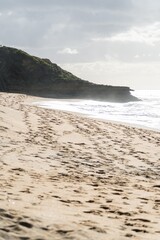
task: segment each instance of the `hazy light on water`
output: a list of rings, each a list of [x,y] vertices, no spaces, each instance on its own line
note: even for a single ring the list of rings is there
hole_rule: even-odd
[[[160,129],[160,90],[137,90],[131,93],[143,100],[139,102],[119,103],[115,103],[103,102],[88,100],[77,100],[73,101],[73,100],[69,101],[59,100],[49,101],[34,103],[36,105],[47,108],[56,109],[86,114],[89,116],[102,119],[111,120],[128,123],[135,124],[155,129]]]
[[[159,98],[160,100],[160,90],[135,90],[137,91],[133,91],[132,94],[133,95],[139,98],[144,99],[148,99],[152,98],[155,99]]]

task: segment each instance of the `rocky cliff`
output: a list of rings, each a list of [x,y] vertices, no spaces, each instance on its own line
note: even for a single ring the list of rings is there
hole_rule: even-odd
[[[13,48],[2,46],[0,48],[0,91],[3,92],[21,93],[38,96],[44,97],[61,98],[78,98],[99,100],[117,102],[124,102],[135,101],[139,100],[130,94],[131,89],[127,87],[119,87],[103,85],[94,84],[90,82],[83,80],[64,70],[48,59],[43,59],[30,55],[23,51]]]

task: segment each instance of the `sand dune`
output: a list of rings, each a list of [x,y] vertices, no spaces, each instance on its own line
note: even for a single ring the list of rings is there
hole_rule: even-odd
[[[50,239],[59,240],[64,239],[87,240],[121,240],[125,239],[144,240],[150,239],[155,240],[160,239],[160,133],[148,130],[130,127],[125,125],[105,122],[87,118],[74,114],[59,111],[43,109],[29,104],[34,98],[16,94],[6,94],[0,93],[0,100],[0,216],[0,240],[5,239],[10,240],[19,239],[28,240],[32,239],[39,240],[46,240]]]

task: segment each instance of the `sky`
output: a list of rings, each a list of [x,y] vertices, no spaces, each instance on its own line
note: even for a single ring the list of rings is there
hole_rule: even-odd
[[[160,0],[0,0],[0,44],[3,45],[22,49],[30,54],[44,58],[48,58],[66,70],[71,72],[81,78],[96,83],[123,86],[128,86],[134,89],[160,89]]]

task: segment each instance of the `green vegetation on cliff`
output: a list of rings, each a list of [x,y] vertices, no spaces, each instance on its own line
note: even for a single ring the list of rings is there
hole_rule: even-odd
[[[64,70],[57,65],[58,64],[53,63],[48,59],[42,59],[31,55],[21,50],[4,46],[0,48],[0,91],[4,92],[21,93],[32,95],[45,97],[60,98],[79,98],[101,100],[106,101],[123,102],[134,101],[139,100],[130,94],[131,89],[127,87],[118,87],[103,85],[94,84],[90,82],[83,80]]]

